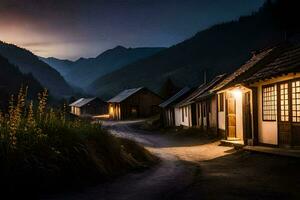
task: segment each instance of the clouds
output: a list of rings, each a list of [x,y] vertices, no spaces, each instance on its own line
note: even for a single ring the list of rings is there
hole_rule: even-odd
[[[44,56],[49,56],[66,57],[74,59],[81,56],[94,56],[107,49],[117,45],[136,46],[169,46],[185,39],[191,36],[196,32],[215,23],[233,19],[242,14],[247,14],[256,9],[262,4],[263,0],[213,0],[109,0],[88,0],[88,1],[76,0],[0,0],[0,40],[16,43]]]

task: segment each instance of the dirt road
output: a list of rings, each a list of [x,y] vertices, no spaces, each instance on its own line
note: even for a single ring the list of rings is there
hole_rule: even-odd
[[[134,125],[140,121],[130,121],[128,122],[105,122],[104,126],[110,130],[112,134],[134,140],[140,143],[153,153],[160,157],[162,161],[157,166],[142,172],[132,173],[119,178],[111,182],[77,192],[56,196],[49,199],[101,200],[99,199],[112,200],[145,200],[168,199],[299,199],[300,183],[300,177],[299,173],[300,165],[300,161],[295,159],[258,154],[251,154],[247,152],[236,152],[233,148],[229,147],[220,146],[218,141],[214,141],[204,138],[179,140],[169,136],[161,134],[142,131],[134,128]]]

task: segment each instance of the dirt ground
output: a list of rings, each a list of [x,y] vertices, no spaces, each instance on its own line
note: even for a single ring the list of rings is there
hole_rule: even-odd
[[[126,122],[104,122],[104,126],[110,130],[112,134],[134,140],[143,145],[153,153],[160,157],[162,161],[156,166],[145,171],[132,173],[119,178],[108,183],[85,189],[81,191],[58,195],[47,198],[48,199],[121,199],[135,200],[166,199],[300,199],[300,159],[275,156],[241,151],[237,151],[230,147],[220,146],[220,142],[205,137],[193,138],[177,138],[171,137],[167,134],[153,133],[136,129],[134,125],[140,121],[130,121]]]

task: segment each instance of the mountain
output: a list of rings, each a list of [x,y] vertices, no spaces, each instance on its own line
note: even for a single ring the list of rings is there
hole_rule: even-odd
[[[104,75],[122,67],[128,64],[152,55],[164,49],[162,48],[127,48],[120,46],[114,48],[106,51],[94,58],[81,58],[72,63],[68,61],[64,60],[53,59],[53,58],[42,59],[54,68],[61,72],[61,73],[69,83],[75,86],[79,87],[84,88],[98,78]]]
[[[25,49],[17,47],[16,45],[10,44],[5,43],[0,41],[0,54],[9,60],[9,62],[19,67],[20,71],[25,74],[31,73],[40,83],[50,91],[53,96],[67,96],[72,94],[72,89],[58,72],[47,64],[42,61],[35,55],[29,51]],[[12,78],[14,77],[9,77]]]
[[[109,98],[122,90],[127,88],[145,86],[157,92],[161,86],[167,79],[171,79],[175,84],[182,87],[186,85],[195,86],[203,82],[204,73],[205,71],[209,80],[217,74],[232,72],[251,57],[251,52],[279,43],[284,40],[285,35],[280,26],[277,24],[278,20],[274,17],[273,6],[273,1],[268,1],[261,9],[252,15],[240,17],[238,20],[220,24],[211,27],[198,33],[191,38],[167,49],[163,50],[152,56],[128,65],[120,69],[101,77],[88,86],[89,90],[105,98]]]
[[[71,70],[71,66],[73,63],[72,61],[65,59],[63,59],[63,60],[52,57],[45,58],[41,57],[39,57],[39,59],[46,63],[50,66],[54,68],[56,70],[63,76],[67,75]]]
[[[8,60],[0,55],[0,106],[0,110],[6,108],[11,94],[17,94],[21,86],[28,86],[28,95],[31,99],[37,96],[37,93],[43,90],[43,88],[39,82],[30,74],[25,74],[21,73],[19,69],[15,66],[9,63]]]

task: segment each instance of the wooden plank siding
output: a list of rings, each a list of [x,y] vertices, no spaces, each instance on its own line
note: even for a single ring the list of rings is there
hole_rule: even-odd
[[[114,107],[113,114],[111,114],[112,118],[118,120],[125,119],[144,118],[149,117],[156,114],[159,114],[160,110],[161,109],[157,106],[162,102],[162,99],[157,95],[150,91],[146,89],[142,89],[129,97],[123,101],[119,103],[110,103],[110,105]],[[118,114],[114,112],[118,112],[117,108],[120,108],[120,115],[118,118]]]

